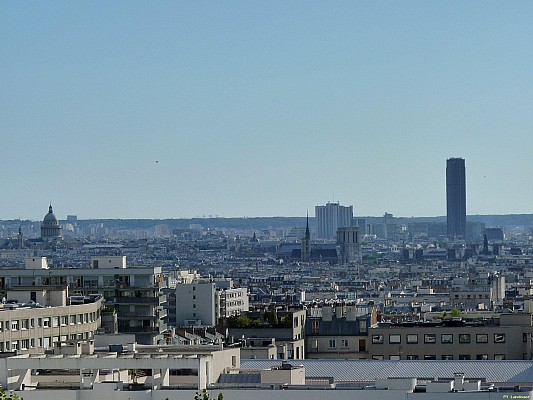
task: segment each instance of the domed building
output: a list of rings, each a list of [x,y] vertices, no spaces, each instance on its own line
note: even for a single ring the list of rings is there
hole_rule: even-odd
[[[41,225],[41,237],[43,240],[50,239],[55,239],[62,238],[61,230],[61,226],[60,226],[58,221],[53,212],[52,206],[50,203],[49,212],[45,216]]]

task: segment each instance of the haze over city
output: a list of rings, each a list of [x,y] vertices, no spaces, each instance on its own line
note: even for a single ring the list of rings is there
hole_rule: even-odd
[[[316,205],[332,201],[353,205],[355,215],[433,216],[446,214],[445,168],[448,157],[461,157],[466,160],[467,214],[501,214],[530,213],[533,186],[525,179],[532,167],[533,24],[532,2],[322,2],[124,2],[29,2],[5,1],[0,4],[0,82],[1,86],[2,190],[0,219],[41,219],[51,201],[60,219],[71,213],[83,218],[173,218],[203,215],[236,216],[302,216]]]

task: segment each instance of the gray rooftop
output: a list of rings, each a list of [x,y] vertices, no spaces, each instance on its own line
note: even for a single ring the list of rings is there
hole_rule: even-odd
[[[394,378],[409,378],[448,379],[452,378],[454,373],[460,372],[465,374],[465,379],[483,379],[488,382],[499,383],[529,383],[533,384],[533,361],[514,360],[510,361],[457,361],[453,360],[439,361],[434,360],[422,361],[409,361],[405,360],[397,361],[351,360],[289,360],[292,364],[305,366],[307,378],[318,377],[333,377],[335,382],[372,382],[377,379]],[[241,369],[263,369],[281,365],[281,360],[241,360]]]

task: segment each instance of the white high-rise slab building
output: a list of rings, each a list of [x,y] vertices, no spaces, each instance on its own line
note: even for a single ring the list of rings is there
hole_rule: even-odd
[[[333,203],[329,202],[324,206],[315,206],[315,216],[317,223],[317,237],[323,239],[335,239],[336,235],[337,229],[341,227],[349,227],[353,226],[353,206],[343,206],[338,203]]]

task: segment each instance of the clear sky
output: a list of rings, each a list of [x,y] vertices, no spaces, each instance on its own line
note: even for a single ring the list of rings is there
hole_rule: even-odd
[[[450,156],[467,159],[467,214],[533,213],[533,2],[529,1],[124,1],[4,1],[0,2],[0,218],[42,219],[51,200],[58,219],[74,213],[80,218],[171,218],[207,215],[232,216],[301,216],[330,200],[353,206],[355,215],[435,216],[445,214],[445,163]]]

